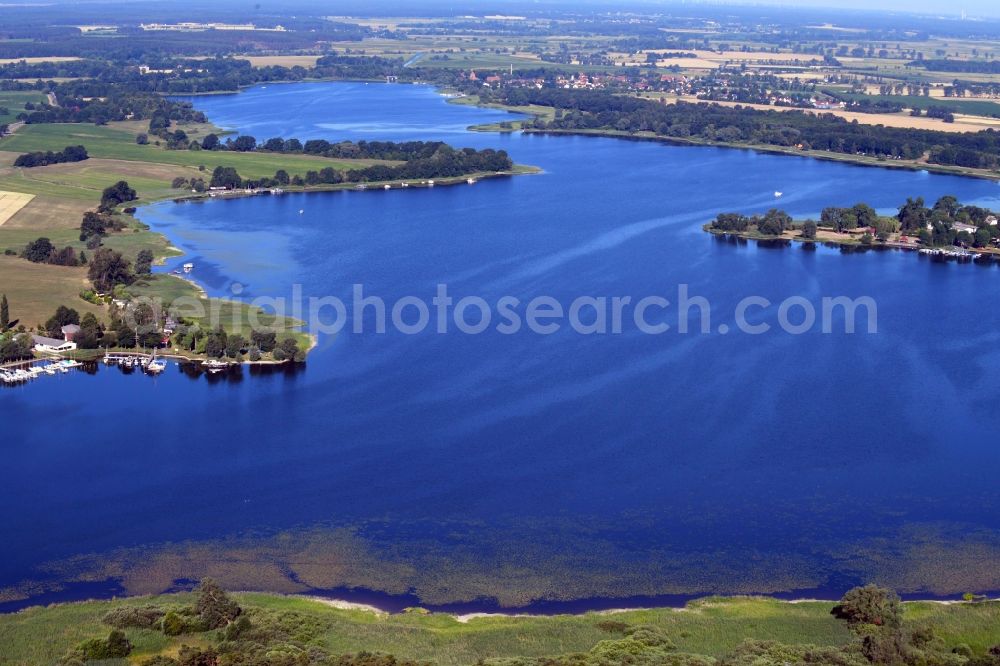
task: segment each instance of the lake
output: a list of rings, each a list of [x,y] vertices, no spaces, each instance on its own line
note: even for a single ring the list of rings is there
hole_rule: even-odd
[[[175,589],[210,574],[232,588],[326,593],[443,607],[593,608],[717,593],[838,596],[853,584],[875,579],[919,598],[1000,590],[999,412],[995,388],[1000,365],[1000,268],[930,261],[913,253],[771,246],[715,240],[700,227],[720,211],[762,212],[777,204],[796,217],[862,201],[890,213],[908,197],[954,195],[963,202],[1000,208],[1000,186],[993,182],[734,150],[588,137],[479,133],[464,128],[511,117],[501,111],[451,104],[428,86],[312,82],[258,87],[240,94],[193,98],[214,123],[265,139],[443,140],[453,145],[501,148],[543,173],[430,189],[305,194],[145,206],[137,215],[187,253],[165,268],[192,261],[194,278],[215,296],[336,297],[350,304],[355,283],[391,304],[406,296],[430,302],[441,283],[456,300],[549,297],[566,306],[579,297],[663,297],[675,303],[680,285],[712,306],[710,331],[681,334],[677,308],[651,308],[648,320],[672,326],[666,334],[649,335],[628,324],[620,334],[501,332],[374,332],[374,310],[362,317],[363,333],[321,334],[304,368],[209,377],[173,365],[157,379],[107,368],[44,379],[0,394],[4,432],[0,598],[7,610],[35,601]],[[844,333],[842,316],[831,333],[779,331],[777,305],[795,296],[814,304],[839,295],[877,303],[877,332]],[[759,336],[738,331],[734,312],[747,296],[769,299],[750,318],[773,328]]]

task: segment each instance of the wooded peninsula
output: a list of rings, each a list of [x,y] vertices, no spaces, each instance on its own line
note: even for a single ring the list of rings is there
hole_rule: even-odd
[[[954,196],[945,195],[928,208],[922,197],[907,199],[895,215],[881,215],[867,203],[858,203],[850,207],[824,207],[818,220],[810,219],[796,221],[784,210],[773,208],[762,215],[747,215],[736,212],[722,213],[705,226],[706,232],[765,240],[783,239],[807,242],[824,242],[847,246],[876,247],[880,246],[914,250],[946,256],[976,258],[988,255],[1000,259],[1000,228],[997,214],[989,209],[960,203]]]

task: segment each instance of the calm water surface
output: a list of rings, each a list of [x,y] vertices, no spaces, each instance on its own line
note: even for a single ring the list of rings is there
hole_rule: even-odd
[[[334,295],[349,301],[353,283],[390,301],[409,294],[429,300],[442,282],[455,298],[549,295],[567,304],[578,296],[676,296],[679,283],[712,302],[713,325],[729,323],[739,299],[758,294],[776,303],[790,296],[872,296],[879,306],[875,334],[691,334],[552,335],[351,333],[321,337],[305,369],[209,381],[174,368],[157,379],[110,370],[42,379],[24,388],[0,392],[4,428],[0,586],[69,575],[38,567],[84,553],[323,524],[352,525],[396,558],[436,556],[446,563],[461,543],[463,561],[530,564],[533,556],[581,568],[578,597],[608,596],[619,564],[628,595],[675,592],[830,590],[873,576],[912,592],[954,593],[996,583],[987,572],[943,584],[936,561],[994,570],[1000,517],[997,380],[1000,369],[1000,271],[995,267],[933,263],[911,254],[770,248],[716,241],[700,229],[718,211],[764,212],[782,190],[781,206],[796,216],[863,200],[889,213],[908,196],[956,195],[964,202],[1000,208],[997,183],[726,150],[582,137],[505,136],[465,131],[467,125],[507,118],[502,112],[450,105],[428,87],[328,83],[267,86],[241,94],[194,99],[215,123],[259,137],[390,140],[441,139],[458,146],[503,147],[520,163],[538,165],[545,173],[448,188],[314,194],[150,206],[139,215],[188,254],[172,263],[195,262],[194,277],[214,295],[229,295],[238,282],[243,296]],[[757,317],[775,323],[775,307]]]

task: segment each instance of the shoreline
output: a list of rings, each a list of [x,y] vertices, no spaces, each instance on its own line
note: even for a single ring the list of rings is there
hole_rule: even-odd
[[[744,241],[752,241],[773,245],[790,245],[794,243],[813,247],[820,245],[848,252],[885,251],[897,251],[927,256],[933,260],[944,261],[954,260],[960,263],[969,263],[986,264],[1000,263],[1000,251],[994,248],[976,248],[970,250],[913,244],[904,244],[897,241],[874,241],[868,246],[856,239],[816,238],[805,238],[800,235],[790,235],[770,236],[748,231],[729,231],[711,228],[711,222],[702,226],[702,230],[717,239]]]
[[[520,131],[524,134],[586,136],[642,141],[650,141],[683,146],[699,146],[747,150],[763,154],[809,158],[826,161],[838,162],[864,167],[888,168],[966,177],[1000,182],[1000,172],[919,162],[882,159],[871,157],[821,151],[816,151],[762,144],[750,144],[658,135],[647,132],[631,132],[607,129],[586,130],[582,129],[535,129],[521,125],[508,129],[498,127],[496,122],[470,126],[468,130],[477,132],[508,133]],[[512,114],[529,115],[532,119],[543,117],[539,113],[520,107],[515,107],[495,102],[483,103],[478,97],[472,106],[506,111]]]
[[[168,201],[178,203],[193,201],[220,200],[228,200],[267,195],[280,196],[291,194],[304,194],[350,192],[376,192],[406,189],[432,189],[436,187],[449,187],[467,184],[471,185],[481,180],[508,178],[524,175],[535,175],[543,173],[542,168],[529,165],[515,164],[511,170],[494,172],[477,172],[460,176],[456,176],[437,179],[411,180],[371,181],[360,183],[346,183],[297,186],[286,186],[253,190],[240,189],[194,192],[147,201],[139,208]],[[169,237],[157,231],[162,236],[169,242]],[[181,253],[172,257],[185,256]]]
[[[661,610],[671,610],[677,612],[687,612],[689,604],[706,603],[739,599],[761,599],[789,605],[810,604],[837,604],[841,599],[799,598],[786,599],[770,595],[741,594],[720,596],[712,595],[694,597],[682,605],[660,605],[626,606],[565,612],[533,612],[525,610],[499,611],[477,611],[464,613],[428,610],[418,606],[414,609],[431,614],[449,616],[457,622],[465,624],[477,619],[506,618],[549,618],[563,616],[610,615]],[[276,595],[305,599],[326,605],[339,610],[347,610],[367,612],[381,617],[408,613],[412,611],[395,612],[375,605],[307,594],[294,594],[292,595]],[[988,596],[988,598],[969,601],[961,599],[911,598],[902,598],[902,604],[971,605],[1000,602],[1000,597]]]
[[[638,141],[650,141],[674,145],[710,147],[745,150],[763,154],[807,158],[842,163],[860,167],[883,168],[974,178],[982,180],[1000,181],[1000,172],[978,170],[916,162],[882,160],[865,156],[854,156],[846,154],[830,153],[776,146],[744,144],[703,140],[610,130],[570,130],[521,128],[513,130],[529,134],[604,137]]]
[[[761,600],[790,606],[808,604],[834,605],[840,602],[840,598],[825,598],[805,596],[783,596],[775,594],[724,594],[682,595],[673,603],[666,602],[629,605],[628,599],[607,599],[609,605],[588,605],[585,600],[557,602],[541,600],[527,606],[501,610],[483,607],[475,610],[476,602],[439,605],[419,603],[392,607],[371,600],[357,601],[338,596],[325,596],[319,592],[284,593],[255,590],[231,590],[235,595],[257,595],[275,599],[299,599],[316,603],[335,610],[366,613],[382,619],[410,615],[431,615],[449,617],[459,624],[468,624],[474,620],[485,619],[578,617],[589,615],[605,616],[659,611],[688,612],[692,606],[723,603],[741,600]],[[138,600],[189,594],[190,590],[174,590],[152,594],[122,595],[109,588],[103,596],[81,596],[64,600],[39,601],[35,603],[7,603],[9,610],[0,610],[0,615],[14,615],[34,609],[125,600]],[[991,592],[973,600],[967,600],[955,595],[940,597],[928,597],[917,594],[900,594],[901,602],[905,605],[934,604],[944,606],[972,606],[1000,603],[1000,592]],[[566,609],[551,609],[539,608],[540,604],[566,604]],[[382,592],[387,597],[394,596]]]

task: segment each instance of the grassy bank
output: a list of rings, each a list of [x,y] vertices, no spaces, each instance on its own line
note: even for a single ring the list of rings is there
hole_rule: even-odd
[[[832,602],[785,602],[764,598],[711,598],[692,602],[682,609],[665,608],[609,613],[550,616],[498,616],[467,618],[417,612],[389,615],[362,610],[340,609],[318,600],[259,594],[233,595],[254,626],[280,622],[283,627],[293,627],[302,641],[336,655],[368,651],[445,664],[473,664],[482,658],[531,657],[586,652],[605,639],[621,638],[624,625],[657,627],[676,645],[676,651],[718,658],[734,650],[746,639],[771,640],[793,645],[844,646],[853,638],[845,623],[831,616]],[[0,616],[0,665],[51,664],[79,641],[109,633],[100,618],[111,609],[155,605],[165,609],[193,604],[192,593],[120,600],[97,601],[32,608],[18,613]],[[932,626],[945,650],[964,644],[979,654],[1000,641],[1000,603],[990,602],[949,604],[914,602],[904,604],[904,623],[906,627]],[[170,637],[155,629],[127,629],[128,637],[135,647],[129,661],[136,664],[153,655],[176,655],[182,644],[205,647],[217,641],[216,631]]]

